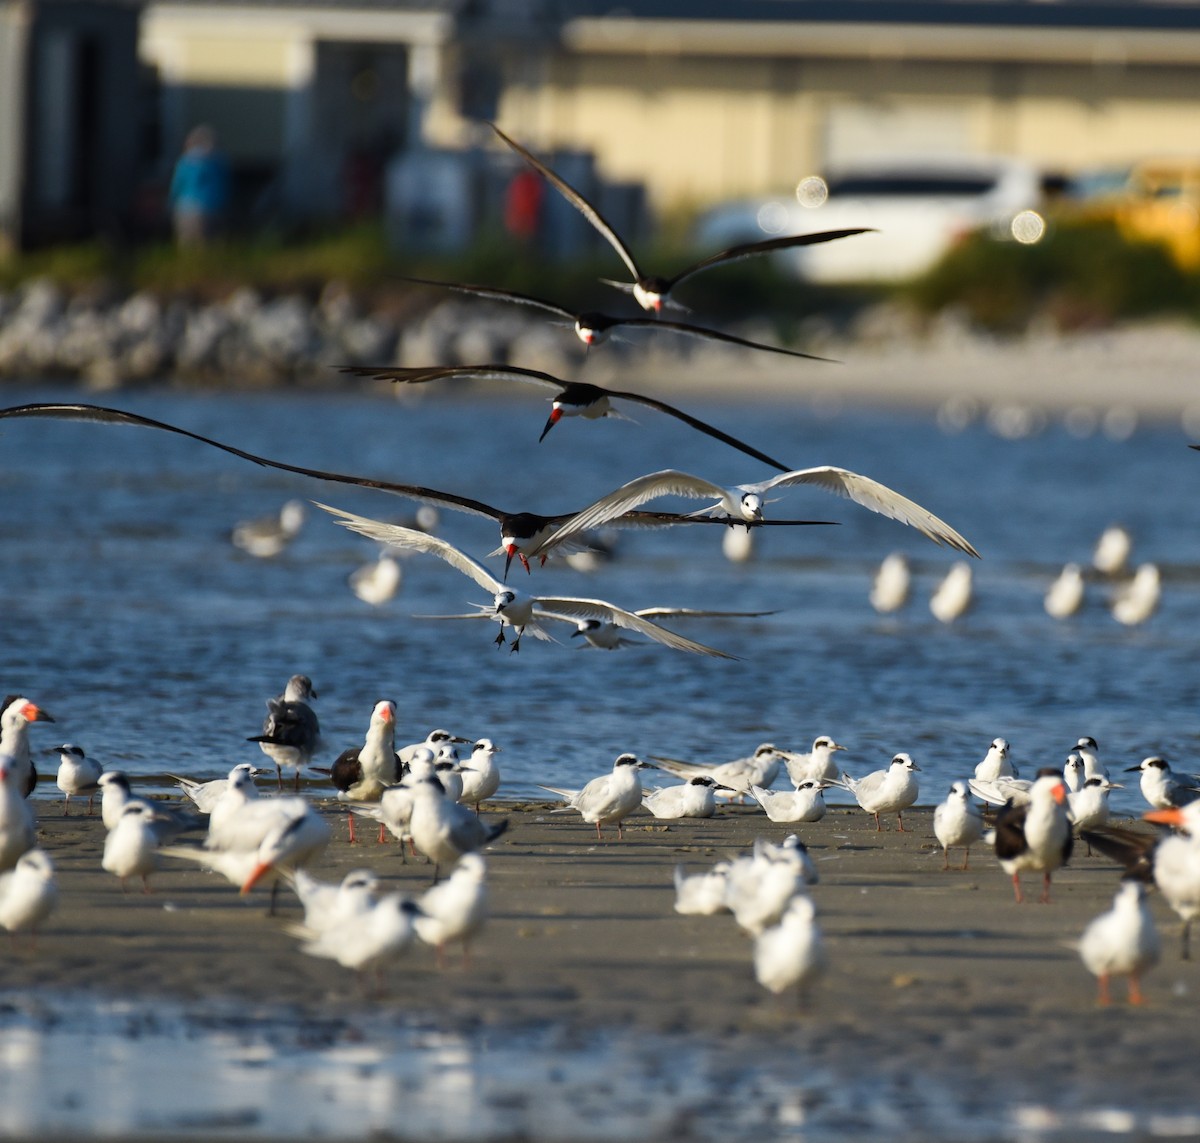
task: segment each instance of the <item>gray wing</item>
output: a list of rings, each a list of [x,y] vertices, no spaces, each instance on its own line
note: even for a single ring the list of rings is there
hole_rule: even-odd
[[[472,579],[480,586],[493,594],[503,590],[503,585],[480,563],[444,540],[421,531],[364,517],[314,501],[318,507],[334,516],[339,524],[353,531],[383,543],[436,556]]]
[[[975,548],[955,530],[923,507],[875,480],[838,467],[823,466],[781,474],[763,482],[738,486],[744,491],[761,494],[775,488],[803,484],[811,484],[853,501],[870,510],[915,528],[935,543],[950,547],[975,557],[979,555]]]
[[[609,621],[620,627],[636,631],[655,641],[678,650],[721,658],[732,659],[736,657],[679,635],[634,613],[602,600],[583,599],[564,597],[538,597],[538,605],[543,611],[556,617],[581,618],[593,618]]]

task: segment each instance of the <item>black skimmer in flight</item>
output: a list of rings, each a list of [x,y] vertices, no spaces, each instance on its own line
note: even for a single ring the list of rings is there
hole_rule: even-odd
[[[593,420],[608,417],[628,420],[611,405],[613,398],[635,402],[664,413],[782,472],[790,471],[791,467],[770,457],[742,441],[662,401],[630,391],[610,389],[587,382],[563,380],[545,372],[501,364],[418,367],[379,367],[363,366],[343,367],[340,371],[353,375],[406,384],[418,384],[455,378],[475,378],[487,380],[514,380],[558,391],[552,400],[551,410],[539,438],[539,443],[561,419],[571,417]]]
[[[317,506],[330,513],[342,526],[373,539],[436,556],[493,594],[493,603],[480,606],[474,617],[489,618],[502,624],[496,640],[498,645],[505,643],[504,627],[511,626],[517,632],[511,650],[517,651],[523,634],[527,631],[536,638],[553,641],[545,629],[546,619],[567,617],[573,619],[597,618],[634,631],[678,650],[724,658],[734,657],[678,635],[634,613],[602,600],[556,596],[528,595],[507,587],[476,560],[439,537],[346,512],[318,502]]]
[[[715,266],[783,249],[819,244],[867,232],[871,228],[855,228],[823,231],[801,235],[792,235],[734,246],[706,257],[669,277],[647,275],[642,272],[628,247],[601,213],[578,191],[532,154],[497,127],[491,124],[498,137],[519,155],[563,195],[611,245],[633,277],[632,284],[605,279],[606,283],[630,293],[644,310],[660,313],[664,306],[678,305],[670,297],[670,292],[683,280]]]
[[[571,529],[569,537],[562,529],[579,514],[571,513],[549,516],[525,512],[508,512],[478,500],[431,488],[331,472],[269,459],[170,424],[109,407],[86,404],[52,404],[44,403],[0,409],[0,418],[37,417],[140,426],[174,433],[221,450],[256,464],[320,480],[378,490],[433,505],[496,520],[501,530],[501,546],[488,555],[506,554],[505,577],[514,556],[529,571],[529,560],[537,556],[543,564],[552,546],[567,551],[587,546],[572,538],[582,529]],[[604,522],[621,527],[658,527],[677,524],[720,524],[726,522],[702,516],[655,512],[623,512],[620,520],[605,518]],[[803,526],[832,523],[827,521],[788,520],[748,521],[747,525]]]
[[[594,311],[573,311],[557,303],[531,295],[477,284],[458,283],[407,276],[397,280],[447,289],[499,301],[541,309],[572,325],[578,338],[588,347],[602,343],[615,330],[622,328],[664,330],[680,334],[803,359],[831,362],[830,358],[747,339],[702,326],[653,318],[621,317]]]

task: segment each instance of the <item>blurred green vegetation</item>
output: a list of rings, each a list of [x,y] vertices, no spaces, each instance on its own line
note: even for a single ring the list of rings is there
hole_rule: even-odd
[[[1052,224],[1043,242],[1028,246],[979,234],[969,236],[923,277],[902,284],[822,287],[785,277],[770,258],[745,259],[689,279],[679,294],[699,322],[719,313],[723,322],[759,318],[773,326],[776,335],[791,339],[814,314],[834,325],[846,325],[864,306],[890,298],[929,316],[951,308],[985,330],[1016,333],[1045,320],[1062,329],[1099,328],[1122,320],[1171,315],[1200,319],[1200,274],[1182,272],[1161,246],[1127,241],[1108,223],[1064,221]],[[370,299],[422,298],[401,280],[403,275],[491,285],[551,299],[576,310],[629,308],[600,278],[625,279],[625,270],[599,241],[588,257],[558,263],[538,249],[521,247],[500,231],[486,233],[458,256],[401,256],[391,250],[382,226],[364,225],[301,238],[268,236],[218,242],[199,249],[180,250],[168,242],[120,249],[100,242],[53,248],[0,259],[0,289],[11,289],[32,278],[49,278],[69,290],[147,291],[206,298],[222,297],[241,285],[268,293],[303,292],[315,297],[330,281],[338,281]],[[664,241],[639,256],[644,265],[669,273],[695,259],[675,227],[674,241]]]
[[[997,240],[979,232],[966,238],[926,274],[900,291],[927,315],[955,306],[980,327],[1000,332],[1019,332],[1035,322],[1047,320],[1061,330],[1100,328],[1122,320],[1171,315],[1200,319],[1200,274],[1182,271],[1162,244],[1126,240],[1110,222],[1053,222],[1042,242],[1032,245]]]

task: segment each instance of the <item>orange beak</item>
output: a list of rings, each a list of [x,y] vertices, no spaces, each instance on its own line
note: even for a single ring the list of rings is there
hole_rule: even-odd
[[[1053,797],[1055,802],[1061,806],[1067,801],[1067,788],[1064,783],[1060,783],[1053,789]]]
[[[1180,810],[1175,807],[1161,809],[1149,811],[1143,814],[1143,819],[1149,821],[1160,824],[1164,824],[1178,827],[1182,824],[1183,816]]]
[[[272,865],[269,863],[260,863],[254,869],[241,888],[240,893],[244,895],[249,892],[262,877],[272,870]]]
[[[563,414],[561,408],[556,405],[552,408],[541,434],[539,438],[539,444],[548,433],[561,418]]]

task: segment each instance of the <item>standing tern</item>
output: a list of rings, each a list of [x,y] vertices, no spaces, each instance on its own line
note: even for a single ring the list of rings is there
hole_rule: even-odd
[[[1072,850],[1072,833],[1067,811],[1067,788],[1060,773],[1050,769],[1039,772],[1030,789],[1028,804],[1017,804],[1011,800],[997,813],[994,846],[996,855],[1003,869],[1011,875],[1016,902],[1022,903],[1024,899],[1019,878],[1023,870],[1041,871],[1043,875],[1043,891],[1040,898],[1041,903],[1050,903],[1051,873],[1067,863]]]
[[[903,608],[908,601],[911,590],[911,572],[908,559],[903,553],[893,552],[882,561],[873,580],[869,596],[869,600],[873,608],[880,614],[890,614]]]
[[[725,658],[733,656],[678,635],[629,611],[602,600],[571,597],[529,595],[507,587],[476,560],[439,537],[363,517],[318,503],[319,507],[333,515],[341,525],[368,537],[436,556],[493,594],[492,605],[480,605],[474,616],[493,618],[501,624],[496,645],[505,643],[504,627],[511,626],[517,633],[510,650],[517,651],[526,630],[537,639],[552,640],[545,628],[546,612],[577,619],[597,618],[637,632],[677,650]]]
[[[1011,748],[1009,742],[1001,737],[996,737],[992,741],[984,758],[975,766],[974,775],[975,779],[982,782],[993,782],[1001,778],[1017,778],[1017,771],[1010,760],[1009,755]]]
[[[409,827],[413,845],[434,864],[436,884],[442,866],[456,862],[465,854],[477,851],[499,838],[507,829],[508,819],[489,824],[451,798],[437,777],[427,777],[416,782],[412,789],[412,807]]]
[[[973,603],[973,571],[971,565],[965,561],[956,561],[932,593],[929,603],[930,612],[940,622],[948,625],[953,623],[969,611]]]
[[[321,933],[338,926],[348,919],[363,913],[374,905],[379,881],[372,871],[360,869],[348,872],[339,883],[333,884],[319,881],[302,868],[296,868],[283,876],[296,894],[304,911],[304,927],[313,933]]]
[[[445,967],[445,946],[457,941],[462,947],[462,964],[465,969],[469,962],[469,944],[481,929],[487,917],[488,895],[485,876],[486,864],[478,853],[470,852],[462,855],[447,879],[429,888],[419,899],[420,912],[414,919],[415,932],[423,942],[434,947],[439,968]]]
[[[551,812],[559,813],[574,810],[580,813],[585,822],[595,824],[597,839],[603,839],[602,826],[613,824],[617,825],[618,839],[623,839],[623,821],[641,804],[642,794],[639,771],[648,765],[632,754],[624,752],[615,760],[611,773],[594,778],[577,790],[542,785],[538,786],[565,799],[567,804]]]
[[[266,458],[167,423],[109,407],[84,404],[33,404],[0,409],[0,418],[34,417],[137,426],[173,433],[215,448],[252,463],[324,481],[372,489],[418,501],[424,505],[440,507],[494,520],[500,528],[501,544],[490,555],[506,554],[505,578],[512,559],[517,557],[528,572],[531,559],[538,558],[544,563],[551,550],[557,547],[567,552],[582,546],[578,528],[566,533],[563,527],[575,519],[577,512],[548,516],[529,512],[504,510],[476,499],[423,486],[399,483],[305,467]],[[601,513],[601,523],[622,527],[660,527],[679,524],[718,524],[724,522],[696,515],[656,512]],[[758,520],[745,526],[804,526],[829,524],[828,521],[790,520]]]
[[[54,909],[58,901],[58,892],[53,864],[47,853],[39,848],[32,848],[22,855],[12,870],[0,875],[0,926],[12,934],[28,931],[31,937],[31,945],[36,942],[38,928]]]
[[[902,811],[916,803],[919,791],[918,780],[914,775],[921,769],[907,753],[900,753],[893,757],[888,769],[873,772],[858,780],[844,773],[842,784],[855,796],[860,807],[874,816],[877,832],[882,830],[880,813],[897,813],[899,831],[904,832]]]
[[[491,739],[483,738],[473,744],[470,761],[462,767],[462,791],[458,800],[463,804],[473,807],[478,816],[481,803],[492,797],[499,789],[501,778],[500,769],[494,756],[503,751]]]
[[[643,794],[642,805],[656,818],[662,820],[676,820],[686,818],[711,818],[715,813],[714,780],[706,775],[698,775],[679,785],[658,788]]]
[[[784,473],[760,482],[724,487],[702,478],[675,470],[664,470],[637,477],[580,512],[557,533],[560,540],[605,523],[653,499],[669,495],[715,500],[715,504],[688,515],[713,518],[727,524],[754,525],[763,523],[767,492],[806,483],[849,499],[863,507],[914,528],[934,542],[977,557],[979,553],[960,534],[920,505],[870,478],[837,467],[824,466]]]
[[[807,823],[819,821],[824,817],[827,808],[823,795],[825,784],[819,780],[804,779],[791,791],[773,792],[756,785],[752,786],[750,792],[771,821],[779,823]]]
[[[659,330],[809,360],[832,361],[821,356],[747,339],[706,327],[654,318],[626,318],[593,311],[574,311],[555,302],[524,293],[476,284],[451,282],[404,276],[398,280],[447,289],[488,299],[541,309],[572,325],[577,337],[588,347],[602,343],[617,329],[623,328]]]
[[[1080,611],[1085,601],[1086,585],[1081,565],[1070,561],[1065,565],[1044,596],[1043,605],[1047,614],[1056,619],[1064,619],[1072,617]]]
[[[821,783],[835,781],[841,776],[833,755],[848,748],[835,742],[833,738],[827,735],[820,735],[814,741],[811,751],[807,753],[791,752],[784,752],[783,761],[789,777],[795,787],[799,787],[803,783],[809,781]]]
[[[756,748],[753,755],[718,764],[702,764],[651,754],[655,767],[686,779],[701,775],[711,777],[726,798],[736,797],[743,802],[753,786],[767,788],[773,785],[786,754],[772,743],[763,743]]]
[[[87,813],[92,814],[94,795],[99,788],[98,781],[103,769],[95,760],[86,757],[83,748],[75,744],[66,743],[55,749],[60,758],[56,781],[57,786],[64,795],[64,816],[69,816],[69,802],[72,795],[88,794]]]
[[[869,232],[869,228],[853,228],[787,236],[738,245],[711,255],[668,277],[646,275],[640,269],[627,245],[595,206],[576,189],[524,147],[511,138],[493,123],[492,129],[500,139],[552,185],[597,231],[611,246],[628,269],[633,279],[632,284],[603,279],[607,283],[630,293],[644,310],[659,313],[664,306],[678,305],[669,296],[671,290],[683,280],[715,266],[783,249],[819,244],[854,235]]]
[[[277,698],[267,700],[268,713],[261,734],[249,737],[248,741],[258,742],[262,750],[275,763],[279,790],[283,788],[282,767],[286,765],[295,769],[295,790],[300,790],[300,770],[308,765],[320,744],[320,730],[318,718],[308,703],[318,697],[311,681],[307,676],[297,674],[290,678],[283,693]]]
[[[1153,809],[1166,809],[1185,805],[1200,798],[1200,780],[1197,776],[1174,771],[1164,759],[1158,756],[1145,757],[1137,766],[1127,768],[1126,773],[1140,773],[1139,786],[1142,795]]]
[[[232,768],[227,777],[203,782],[175,775],[167,775],[176,779],[176,786],[197,808],[201,813],[212,814],[232,786],[239,785],[243,779],[251,780],[255,774],[265,772],[247,763],[240,763]],[[257,789],[251,781],[249,785],[244,787],[251,797],[257,796]]]
[[[158,841],[167,841],[185,832],[202,828],[205,820],[198,815],[168,806],[165,802],[158,802],[135,796],[128,778],[124,772],[116,770],[106,770],[100,776],[98,781],[101,791],[101,817],[106,830],[113,831],[127,806],[131,804],[141,804],[147,812],[145,820],[149,821]]]
[[[674,911],[682,915],[712,915],[729,910],[724,900],[731,863],[727,861],[720,861],[708,871],[687,876],[681,865],[676,865],[674,872],[674,885],[676,893]]]
[[[673,417],[695,429],[783,472],[793,468],[770,457],[742,441],[662,401],[630,391],[610,389],[588,382],[563,380],[542,371],[501,364],[476,365],[419,367],[344,367],[342,372],[405,384],[417,384],[462,377],[492,380],[510,379],[555,390],[550,412],[539,438],[539,443],[561,419],[575,417],[590,420],[605,418],[627,419],[612,406],[613,399],[638,403]]]
[[[424,763],[424,751],[428,750],[430,760],[435,759],[442,745],[455,743],[466,744],[472,740],[441,728],[436,728],[428,733],[426,739],[421,742],[407,744],[399,748],[398,754],[402,767],[407,770],[420,753]],[[423,772],[416,776],[427,776]]]
[[[1129,1004],[1138,1005],[1145,1003],[1140,984],[1142,974],[1158,962],[1161,950],[1159,936],[1147,902],[1145,885],[1138,881],[1128,880],[1121,883],[1114,897],[1112,908],[1090,922],[1083,932],[1078,945],[1079,954],[1085,966],[1098,980],[1098,1005],[1107,1006],[1111,1001],[1109,983],[1112,976],[1127,976]]]
[[[159,835],[155,828],[155,810],[144,801],[132,800],[125,805],[116,823],[108,832],[105,840],[101,864],[103,869],[119,878],[123,892],[128,892],[127,881],[133,875],[141,878],[143,893],[150,893],[149,875],[159,867],[158,857]]]
[[[981,809],[973,800],[967,783],[960,780],[952,783],[948,796],[935,809],[933,819],[934,834],[944,851],[943,872],[949,868],[949,850],[957,845],[964,848],[963,862],[960,869],[964,871],[968,869],[970,847],[981,839],[983,832],[983,821]]]
[[[15,772],[17,787],[26,798],[34,791],[37,780],[37,772],[33,763],[28,738],[28,727],[31,722],[54,722],[53,718],[43,709],[23,696],[7,695],[0,706],[0,752],[11,760],[9,764]]]
[[[727,879],[725,902],[739,926],[752,935],[758,936],[767,928],[777,923],[793,897],[804,892],[805,886],[817,883],[817,874],[806,848],[796,835],[790,835],[780,846],[764,844],[761,838],[756,839],[751,854],[739,857],[731,863]]]

